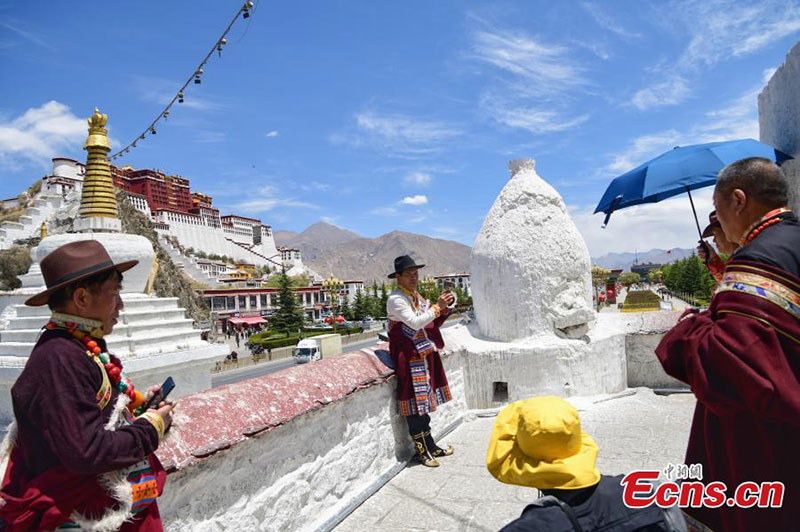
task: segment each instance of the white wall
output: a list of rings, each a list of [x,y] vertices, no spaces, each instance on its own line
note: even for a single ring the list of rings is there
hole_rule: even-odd
[[[800,212],[800,43],[797,43],[787,55],[785,63],[777,70],[759,96],[758,100],[759,114],[760,140],[777,148],[795,158],[784,163],[782,167],[790,181],[791,197],[790,204],[795,212]]]
[[[393,379],[354,390],[351,394],[320,409],[299,416],[258,436],[244,440],[228,450],[217,453],[205,461],[169,475],[165,492],[158,502],[166,531],[196,532],[224,530],[309,531],[317,529],[370,488],[383,475],[395,470],[412,455],[412,446],[405,421],[397,412]],[[460,418],[466,410],[463,371],[460,355],[450,355],[444,361],[454,399],[431,414],[434,436]]]

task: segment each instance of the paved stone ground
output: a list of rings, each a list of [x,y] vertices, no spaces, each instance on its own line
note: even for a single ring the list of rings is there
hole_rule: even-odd
[[[336,532],[397,531],[420,532],[473,531],[478,532],[495,531],[518,516],[525,505],[539,496],[537,490],[503,484],[495,480],[485,468],[485,455],[495,417],[479,417],[471,412],[465,422],[443,440],[457,450],[453,456],[440,459],[441,467],[432,469],[417,465],[409,466],[363,504],[336,528]],[[669,463],[682,463],[695,402],[692,394],[658,396],[648,389],[640,388],[611,397],[570,399],[580,410],[583,429],[593,437],[599,446],[598,467],[603,474],[618,474],[641,468],[662,469]]]

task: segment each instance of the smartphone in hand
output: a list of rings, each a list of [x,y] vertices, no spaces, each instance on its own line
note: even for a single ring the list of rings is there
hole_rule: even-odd
[[[143,408],[144,411],[151,409],[157,409],[159,404],[166,399],[175,386],[174,379],[170,376],[163,383],[159,391],[154,394],[145,404]]]

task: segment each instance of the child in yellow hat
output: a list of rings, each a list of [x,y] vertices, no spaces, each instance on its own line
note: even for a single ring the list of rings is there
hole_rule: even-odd
[[[600,474],[595,465],[598,449],[593,439],[582,430],[577,410],[565,400],[554,396],[541,396],[515,402],[503,409],[496,419],[486,458],[487,468],[494,477],[504,483],[540,489],[543,496],[525,508],[519,518],[505,526],[501,532],[545,531],[588,531],[601,530],[605,532],[652,531],[687,531],[680,511],[676,509],[665,510],[655,505],[640,509],[627,508],[623,502],[622,475],[614,477]]]

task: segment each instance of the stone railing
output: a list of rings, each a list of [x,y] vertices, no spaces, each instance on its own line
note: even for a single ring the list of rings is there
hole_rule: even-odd
[[[167,531],[190,531],[209,528],[237,530],[326,530],[405,466],[413,451],[405,422],[396,410],[394,373],[370,350],[362,350],[296,367],[277,373],[214,389],[181,399],[170,437],[157,453],[170,473],[166,490],[159,502]],[[454,400],[442,406],[433,416],[434,436],[457,424],[466,410],[462,356],[456,353],[443,356]]]

